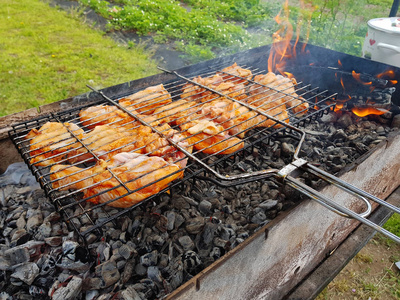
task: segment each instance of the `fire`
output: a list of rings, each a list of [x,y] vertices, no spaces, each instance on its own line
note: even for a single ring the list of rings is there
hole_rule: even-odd
[[[283,70],[287,59],[291,58],[296,56],[296,47],[298,42],[300,38],[300,33],[303,21],[303,17],[301,15],[297,24],[296,33],[296,37],[294,45],[290,44],[294,34],[293,26],[289,20],[289,7],[288,0],[286,0],[283,9],[283,16],[281,16],[282,10],[275,18],[275,20],[280,27],[272,36],[273,38],[273,42],[268,61],[268,71],[273,72],[278,72],[285,76],[285,74]],[[307,30],[306,40],[303,45],[302,52],[304,52],[309,37],[311,21],[311,13],[309,14]],[[304,10],[305,7],[304,2],[300,1],[301,6]]]
[[[352,74],[353,78],[354,78],[360,83],[364,85],[372,85],[372,82],[364,82],[360,79],[361,75],[360,77],[361,74],[360,73],[356,73],[353,69]]]
[[[371,114],[377,115],[381,115],[387,112],[388,112],[388,110],[376,108],[370,107],[366,107],[368,108],[352,108],[351,111],[356,115],[360,117],[364,117]]]
[[[284,70],[287,60],[296,56],[296,47],[300,38],[300,31],[304,21],[303,14],[299,14],[298,22],[296,27],[296,31],[294,34],[294,28],[289,19],[289,5],[288,0],[286,0],[282,9],[275,18],[276,23],[279,25],[279,29],[272,35],[273,41],[268,59],[268,71],[280,74],[289,78],[294,78],[294,75]],[[375,90],[374,81],[368,74],[357,73],[355,70],[352,70],[351,75],[359,84],[369,87],[371,93]],[[368,107],[357,107],[350,110],[359,117],[363,117],[371,114],[382,115],[388,111],[382,108]],[[300,0],[301,8],[303,12],[308,12],[307,30],[306,37],[301,50],[304,54],[309,37],[311,25],[311,17],[315,8],[310,6],[306,9],[304,1]],[[394,71],[390,69],[375,76],[378,79],[385,79],[391,85],[395,85],[398,81],[394,79],[396,75]],[[339,111],[345,107],[348,109],[353,105],[345,105],[346,102],[353,98],[345,93],[343,94],[346,99],[336,100],[335,112]],[[348,72],[346,70],[335,73],[335,77],[340,83],[344,91],[346,91],[345,84],[349,87],[346,81]],[[339,69],[343,69],[343,63],[338,59]],[[295,33],[296,37],[293,45],[291,42]],[[371,78],[371,80],[365,81],[365,78]],[[309,63],[310,67],[315,63]],[[366,103],[366,105],[371,105],[371,103]]]

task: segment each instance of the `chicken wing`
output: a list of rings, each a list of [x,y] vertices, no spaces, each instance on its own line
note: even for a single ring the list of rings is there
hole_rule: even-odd
[[[73,135],[80,139],[84,136],[84,132],[80,127],[73,123],[46,122],[39,130],[34,128],[27,134],[26,138],[29,142],[30,146],[30,153],[31,157],[30,164],[38,166],[47,166],[61,161],[66,159],[69,152],[72,152],[82,146]]]
[[[110,206],[122,208],[127,208],[159,192],[168,186],[168,184],[180,176],[182,172],[177,165],[168,163],[163,159],[159,157],[150,157],[134,153],[119,153],[108,162],[101,160],[94,166],[86,169],[67,165],[54,165],[50,171],[50,178],[53,188],[61,190],[75,189],[83,192],[85,198],[94,204],[105,203]],[[124,183],[129,190],[122,186],[120,182]]]

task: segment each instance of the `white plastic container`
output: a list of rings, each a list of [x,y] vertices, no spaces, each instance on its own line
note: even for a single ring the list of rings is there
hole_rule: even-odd
[[[373,19],[368,21],[368,31],[366,35],[363,47],[362,56],[365,58],[395,66],[400,68],[400,18],[396,17],[390,18],[381,18]]]

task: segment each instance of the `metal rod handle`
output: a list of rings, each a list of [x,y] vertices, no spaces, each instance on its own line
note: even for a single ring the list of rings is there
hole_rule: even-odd
[[[322,170],[308,163],[305,167],[306,170],[318,176],[328,182],[356,196],[361,196],[376,202],[381,205],[399,214],[400,214],[400,208],[393,205],[383,200],[360,189],[355,186],[348,183]]]
[[[315,190],[298,180],[288,175],[284,179],[289,185],[298,190],[309,197],[325,207],[335,212],[338,211],[355,219],[377,231],[398,243],[400,243],[400,237],[399,237],[385,229],[373,222],[361,216],[357,213],[349,209],[344,206],[339,204]]]

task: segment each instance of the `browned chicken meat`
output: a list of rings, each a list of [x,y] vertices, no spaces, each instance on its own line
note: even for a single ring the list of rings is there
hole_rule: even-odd
[[[73,189],[82,191],[85,198],[91,198],[86,200],[96,204],[101,203],[105,203],[110,206],[122,208],[130,207],[152,195],[156,194],[168,186],[168,184],[182,175],[179,166],[174,164],[170,164],[160,157],[150,157],[135,153],[118,153],[108,162],[101,160],[94,166],[86,169],[68,165],[64,165],[58,164],[53,166],[50,171],[50,179],[54,189],[64,190]],[[120,184],[120,181],[124,183],[129,190]]]
[[[277,75],[269,71],[266,75],[258,75],[254,77],[254,81],[265,86],[254,85],[250,87],[250,93],[251,97],[248,99],[248,103],[264,109],[268,109],[277,107],[281,105],[285,105],[287,109],[291,109],[296,114],[303,114],[307,112],[309,107],[308,103],[300,95],[299,97],[295,91],[295,84],[297,84],[295,80],[285,77],[281,75]]]
[[[109,125],[113,127],[123,127],[126,129],[130,129],[135,128],[142,124],[133,117],[118,108],[118,107],[110,105],[97,105],[81,110],[79,114],[80,120],[83,126],[87,127],[89,129],[93,129],[97,126],[104,125]],[[155,118],[151,116],[147,115],[141,115],[136,112],[133,108],[130,112],[136,115],[143,120],[154,125],[158,124],[158,122],[155,122]]]
[[[30,154],[31,158],[30,163],[37,166],[46,166],[65,160],[69,153],[73,152],[81,146],[77,139],[81,139],[85,132],[74,123],[69,123],[47,122],[39,129],[33,129],[27,134],[26,138],[29,142],[30,146]]]
[[[247,80],[249,80],[252,78],[252,74],[251,70],[245,69],[237,65],[236,61],[233,65],[228,67],[221,70],[221,72],[217,72],[217,74],[221,75],[224,79],[224,80],[228,80],[233,82],[236,83],[242,83],[247,84]],[[245,79],[240,79],[243,78]]]
[[[244,99],[248,96],[245,93],[245,85],[242,83],[234,83],[231,81],[225,80],[222,76],[217,74],[212,77],[203,78],[199,76],[193,79],[193,81],[203,86],[205,86],[220,93],[230,97],[239,100]],[[217,94],[200,86],[190,83],[183,86],[183,92],[180,97],[188,101],[205,102],[218,99],[221,96]]]
[[[131,95],[124,98],[119,101],[120,104],[125,107],[129,110],[135,110],[142,114],[148,115],[153,113],[155,109],[163,106],[168,103],[172,102],[171,96],[167,90],[166,90],[162,84],[150,87]]]
[[[215,122],[204,119],[197,119],[185,123],[180,126],[183,131],[185,135],[188,135],[187,140],[189,144],[199,151],[208,154],[218,154],[222,155],[227,154],[231,154],[240,149],[243,148],[244,144],[242,140],[236,137],[231,136],[222,126],[215,123]]]

